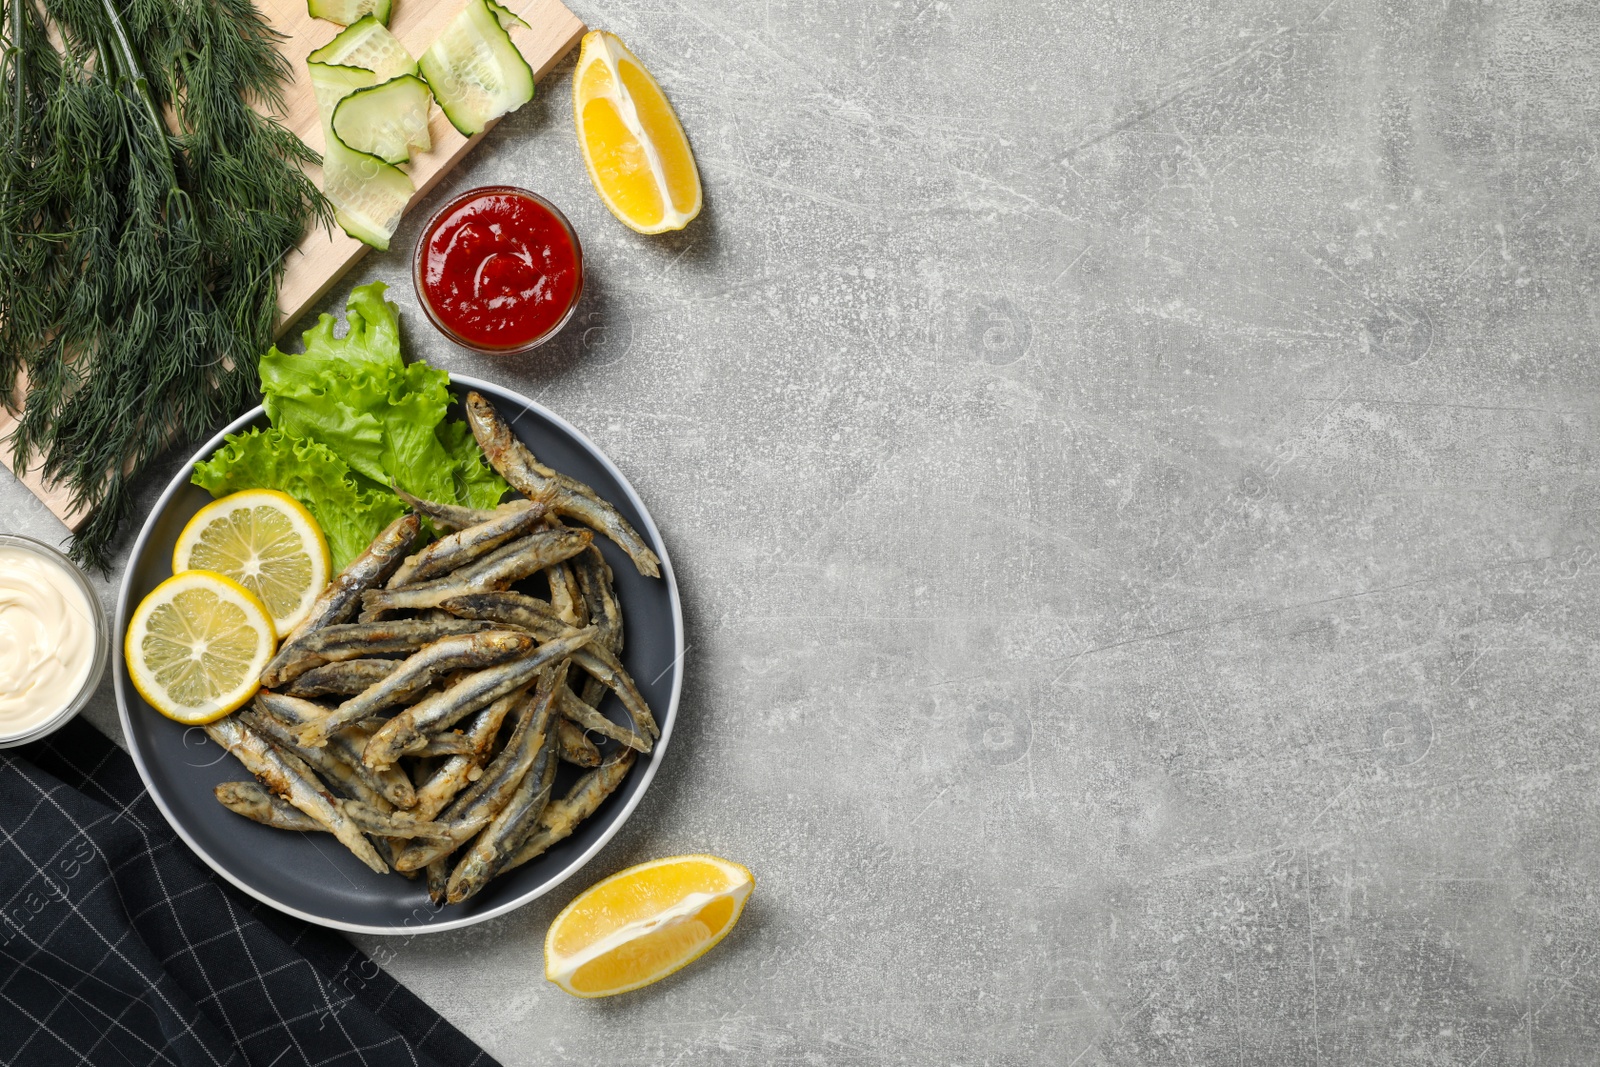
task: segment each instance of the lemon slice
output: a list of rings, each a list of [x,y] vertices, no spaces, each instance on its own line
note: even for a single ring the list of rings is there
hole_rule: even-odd
[[[174,574],[192,570],[212,570],[246,587],[267,609],[279,638],[288,633],[309,613],[315,599],[329,583],[331,566],[326,540],[316,521],[302,504],[280,491],[254,489],[225,496],[204,507],[190,520],[177,539],[173,560]]]
[[[210,571],[194,570],[180,573],[160,584],[137,606],[127,627],[124,650],[129,676],[142,699],[164,715],[188,726],[211,722],[242,706],[259,689],[259,677],[276,649],[273,622],[263,604],[246,588],[226,577]]]
[[[693,154],[674,110],[654,78],[616,35],[595,30],[584,36],[574,78],[574,110],[578,141],[591,179],[603,202],[621,222],[645,235],[681,229],[702,210],[702,187]]]
[[[709,855],[687,855],[656,860],[624,870],[581,893],[554,919],[545,941],[546,977],[568,992],[583,998],[603,997],[633,990],[660,980],[693,962],[724,938],[737,922],[755,883],[751,872],[741,865]]]

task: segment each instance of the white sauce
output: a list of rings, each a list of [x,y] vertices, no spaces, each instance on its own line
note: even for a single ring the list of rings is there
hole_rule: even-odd
[[[91,606],[72,575],[54,561],[24,549],[0,546],[0,736],[17,736],[45,722],[74,700],[91,670],[95,644],[95,631]]]

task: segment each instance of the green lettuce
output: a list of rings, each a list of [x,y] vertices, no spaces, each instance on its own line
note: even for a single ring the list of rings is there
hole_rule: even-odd
[[[360,554],[383,528],[406,511],[406,506],[394,493],[378,486],[364,485],[347,464],[324,444],[293,436],[280,429],[254,429],[229,437],[223,447],[208,461],[196,464],[193,482],[217,497],[248,489],[261,488],[283,491],[303,503],[317,520],[327,540],[335,569],[340,569]]]
[[[335,336],[335,319],[325,314],[303,335],[304,353],[286,353],[275,346],[262,357],[259,366],[264,407],[274,430],[284,441],[315,443],[340,462],[355,496],[322,496],[327,516],[292,486],[323,481],[326,469],[309,478],[299,476],[290,460],[277,461],[268,469],[285,484],[255,483],[288,492],[307,505],[325,527],[337,569],[350,559],[335,548],[329,521],[361,537],[357,554],[404,507],[391,490],[396,487],[427,499],[487,509],[500,501],[507,489],[505,482],[489,467],[465,423],[445,418],[451,401],[448,373],[420,363],[407,364],[401,357],[398,309],[384,298],[385,284],[378,282],[354,289],[347,300],[345,334]],[[196,470],[195,481],[217,496],[245,486],[227,487],[232,465],[245,463],[244,451],[224,449],[207,464],[206,482]],[[366,496],[386,497],[394,507],[375,510]]]

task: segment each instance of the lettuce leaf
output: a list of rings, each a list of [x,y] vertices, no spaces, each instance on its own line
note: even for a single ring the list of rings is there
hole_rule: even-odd
[[[335,570],[340,570],[365,550],[377,533],[407,510],[402,501],[386,488],[363,486],[361,481],[331,449],[321,443],[294,437],[279,428],[264,430],[254,429],[227,438],[223,447],[208,461],[196,465],[192,481],[217,497],[252,488],[274,489],[286,492],[307,506],[325,534]]]
[[[275,432],[284,441],[316,444],[339,463],[358,496],[322,496],[326,517],[295,486],[308,492],[328,476],[323,453],[314,454],[319,468],[312,477],[297,471],[285,455],[305,455],[274,441],[273,466],[265,467],[263,455],[221,452],[195,474],[195,481],[217,495],[246,486],[228,486],[232,464],[253,463],[282,481],[252,483],[289,492],[313,510],[333,546],[330,521],[352,536],[363,534],[358,552],[404,507],[388,489],[396,486],[423,498],[487,508],[499,502],[508,487],[485,461],[466,423],[446,419],[451,400],[448,373],[421,363],[406,364],[401,355],[397,308],[384,298],[384,282],[355,288],[347,300],[345,335],[336,337],[334,317],[325,314],[303,335],[304,353],[287,353],[275,346],[259,360],[263,404]],[[378,509],[361,493],[386,497],[394,509]],[[342,567],[340,551],[334,551],[336,567]],[[257,478],[254,468],[239,477]]]
[[[439,425],[437,436],[459,475],[459,481],[462,491],[457,499],[466,506],[481,509],[493,508],[501,502],[508,488],[507,483],[489,464],[469,427],[464,421],[455,420]]]

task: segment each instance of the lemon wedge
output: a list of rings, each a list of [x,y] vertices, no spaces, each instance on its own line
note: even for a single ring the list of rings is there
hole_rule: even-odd
[[[691,148],[675,112],[656,81],[616,34],[596,30],[584,36],[574,76],[574,113],[580,149],[596,191],[611,212],[626,225],[644,235],[682,229],[702,210],[702,186]]]
[[[259,688],[259,677],[277,647],[273,622],[261,600],[240,584],[214,571],[193,570],[178,574],[159,585],[135,609],[127,627],[124,651],[130,678],[141,697],[163,715],[189,726],[212,722],[245,704]]]
[[[221,574],[246,587],[267,609],[279,638],[287,634],[307,616],[314,602],[330,580],[331,563],[326,540],[315,519],[300,502],[280,491],[255,489],[227,495],[200,509],[179,535],[174,552],[173,571],[206,570]]]
[[[741,865],[709,855],[687,855],[656,860],[624,870],[580,893],[553,921],[545,942],[546,977],[568,992],[582,998],[603,997],[634,990],[672,974],[709,951],[733,929],[755,884],[751,872]]]

